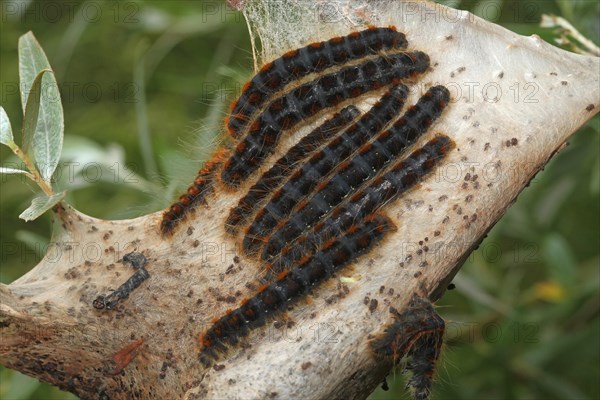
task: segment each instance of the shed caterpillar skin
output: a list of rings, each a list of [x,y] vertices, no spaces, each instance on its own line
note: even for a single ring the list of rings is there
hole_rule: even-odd
[[[107,295],[99,295],[92,303],[93,307],[99,310],[105,309],[110,310],[114,309],[120,302],[128,298],[131,293],[150,277],[149,273],[145,268],[148,262],[145,256],[142,253],[133,252],[123,255],[122,262],[125,264],[129,264],[137,271],[132,275],[126,281],[115,290]]]

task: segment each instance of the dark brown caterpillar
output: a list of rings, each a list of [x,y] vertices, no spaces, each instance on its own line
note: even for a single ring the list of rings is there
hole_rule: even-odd
[[[375,140],[362,146],[354,157],[339,168],[338,173],[318,187],[318,191],[304,204],[296,212],[284,226],[272,235],[264,247],[261,258],[265,260],[277,255],[285,245],[296,239],[301,233],[314,224],[324,215],[341,203],[344,198],[356,192],[361,185],[375,176],[389,163],[402,155],[407,147],[416,141],[431,125],[439,116],[449,101],[449,92],[444,86],[437,86],[432,88],[388,130],[378,135]]]
[[[408,93],[408,87],[401,85],[392,88],[364,115],[354,124],[341,134],[330,141],[322,150],[315,154],[306,162],[289,178],[288,182],[273,195],[270,201],[259,212],[252,224],[248,229],[243,241],[244,249],[247,253],[254,253],[263,245],[280,221],[285,221],[297,204],[309,195],[316,186],[340,163],[381,130],[393,119],[402,108]]]
[[[270,191],[277,187],[293,171],[297,164],[304,160],[331,138],[335,136],[355,118],[359,114],[359,110],[355,107],[351,105],[346,107],[329,119],[303,138],[294,146],[267,171],[261,177],[258,181],[239,202],[237,206],[231,211],[226,222],[226,229],[231,233],[235,233],[237,227],[246,222],[247,218],[253,214],[258,208],[261,203],[270,193]]]
[[[369,250],[382,239],[385,233],[396,228],[387,217],[375,215],[366,219],[363,224],[350,227],[343,235],[324,244],[320,250],[313,255],[299,262],[296,268],[288,272],[282,273],[273,284],[262,287],[255,296],[245,301],[239,308],[228,312],[214,323],[200,338],[202,349],[200,353],[200,361],[207,366],[218,356],[218,351],[225,351],[228,344],[234,344],[238,342],[239,337],[247,335],[249,329],[264,325],[267,317],[276,313],[304,295],[315,286],[322,282]]]
[[[276,244],[281,247],[280,256],[277,260],[269,265],[267,279],[274,273],[280,272],[292,266],[310,248],[330,239],[354,224],[358,223],[368,216],[412,187],[430,172],[445,156],[453,146],[453,142],[446,136],[438,136],[400,162],[384,175],[376,179],[367,187],[351,196],[344,205],[334,209],[330,216],[317,224],[311,229],[305,225],[303,212],[295,213],[286,226],[294,240],[300,236],[299,241],[288,243],[281,241]],[[274,237],[279,237],[277,233]]]
[[[223,182],[237,188],[240,183],[250,176],[274,150],[278,143],[282,134],[299,123],[307,120],[325,110],[336,106],[346,100],[353,99],[364,94],[395,83],[423,72],[429,67],[429,58],[426,54],[417,51],[381,56],[354,66],[346,67],[338,71],[320,77],[297,88],[270,102],[259,116],[251,122],[248,133],[237,145],[231,158],[225,163],[221,176]]]
[[[161,233],[165,236],[173,233],[174,230],[181,220],[198,205],[204,203],[208,194],[214,190],[214,179],[216,172],[230,152],[226,149],[218,149],[211,159],[205,163],[204,167],[199,172],[196,178],[185,194],[181,195],[177,202],[170,206],[168,210],[164,212],[160,226]]]
[[[412,375],[407,385],[412,391],[414,400],[426,400],[430,393],[436,363],[441,351],[445,326],[445,322],[434,310],[430,302],[415,295],[411,300],[409,306],[404,312],[400,313],[394,308],[390,308],[390,312],[394,315],[395,321],[385,329],[383,335],[371,343],[372,350],[379,356],[392,357],[394,364],[398,364],[401,359],[406,356],[410,359],[405,368],[411,371]]]
[[[164,215],[160,228],[163,233],[172,232],[179,221],[216,187],[227,190],[235,206],[225,218],[225,230],[241,240],[243,251],[260,259],[267,271],[261,287],[254,292],[253,285],[246,285],[253,292],[234,309],[217,316],[200,337],[200,361],[207,367],[255,328],[260,327],[306,295],[379,244],[395,226],[387,216],[379,214],[385,205],[397,199],[434,170],[454,146],[450,137],[440,134],[421,138],[440,116],[450,99],[448,90],[442,86],[434,86],[401,116],[401,111],[408,96],[410,80],[429,68],[429,56],[417,50],[402,51],[407,45],[405,37],[391,28],[371,28],[347,36],[313,44],[287,53],[265,67],[245,86],[239,99],[233,103],[226,126],[234,139],[229,157],[222,151],[202,170],[194,184]],[[396,311],[396,321],[372,343],[374,352],[380,356],[411,357],[408,366],[414,373],[409,383],[418,399],[424,400],[429,394],[434,367],[440,351],[443,322],[433,317],[425,318],[422,326]],[[280,144],[287,135],[292,140],[318,120],[324,122],[285,151]],[[353,104],[366,97],[380,96],[378,103],[362,116]],[[418,317],[429,309],[416,301],[411,305]],[[284,155],[270,165],[271,155],[279,152]],[[236,236],[240,228],[245,228],[243,237]],[[241,187],[251,188],[239,194]],[[267,171],[257,177],[257,170]]]
[[[274,94],[288,84],[312,73],[320,72],[333,66],[340,65],[383,51],[406,48],[407,42],[404,34],[397,32],[395,27],[372,28],[342,37],[336,37],[326,41],[312,43],[302,48],[288,52],[281,57],[262,67],[259,73],[252,78],[245,86],[239,98],[231,104],[231,115],[227,121],[227,126],[230,133],[234,138],[239,137],[241,132],[248,126],[254,114],[258,112]]]

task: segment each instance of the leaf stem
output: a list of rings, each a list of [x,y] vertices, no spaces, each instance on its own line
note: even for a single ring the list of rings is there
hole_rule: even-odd
[[[6,144],[13,152],[17,157],[23,161],[30,173],[28,175],[31,179],[35,181],[42,191],[49,197],[54,195],[54,193],[51,186],[42,178],[31,159],[24,153],[14,141],[12,141]]]
[[[592,55],[600,58],[600,48],[592,41],[579,32],[571,23],[564,18],[559,16],[543,14],[540,26],[547,28],[559,28],[559,32],[567,43],[571,44],[577,52],[587,55]],[[581,49],[576,43],[571,43],[567,36],[569,35],[580,43],[585,49]]]

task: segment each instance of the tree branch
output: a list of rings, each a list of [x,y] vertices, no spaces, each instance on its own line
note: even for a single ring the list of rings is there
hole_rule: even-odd
[[[536,37],[523,38],[463,12],[450,21],[447,8],[423,2],[408,13],[409,2],[382,2],[377,7],[367,2],[334,2],[346,15],[336,23],[325,24],[318,13],[306,13],[314,2],[300,1],[282,6],[287,13],[307,16],[300,26],[265,18],[267,3],[250,2],[244,11],[263,42],[263,59],[269,60],[291,48],[345,34],[369,24],[384,26],[393,24],[408,37],[409,48],[427,52],[432,66],[407,101],[412,105],[428,87],[440,82],[453,91],[452,102],[434,129],[451,137],[456,147],[433,174],[384,210],[398,228],[367,254],[260,328],[252,330],[239,346],[231,348],[208,369],[199,362],[199,335],[212,325],[212,320],[239,306],[242,299],[253,296],[263,264],[241,251],[240,237],[228,234],[223,227],[227,214],[245,192],[216,185],[215,192],[166,239],[160,232],[161,213],[123,221],[104,221],[85,216],[66,205],[56,207],[53,238],[47,255],[32,271],[11,284],[0,286],[1,363],[85,398],[365,398],[385,377],[394,361],[374,355],[370,344],[395,322],[392,306],[400,316],[414,296],[437,300],[469,254],[515,200],[518,194],[577,129],[598,111],[598,59],[574,55],[549,46]],[[536,84],[535,103],[509,98],[511,84]],[[470,97],[468,82],[499,87],[503,96],[496,102],[478,92]],[[373,97],[355,103],[364,112]],[[299,137],[315,127],[317,121],[300,129]],[[281,145],[290,147],[293,137]],[[360,26],[346,23],[360,20]]]

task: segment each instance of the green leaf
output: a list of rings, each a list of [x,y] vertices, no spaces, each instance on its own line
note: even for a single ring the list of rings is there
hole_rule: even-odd
[[[32,93],[39,98],[38,118],[35,123],[29,121],[29,130],[35,125],[34,133],[24,131],[24,150],[35,162],[38,170],[44,181],[49,182],[51,177],[57,166],[62,149],[64,130],[64,119],[59,90],[54,73],[42,73],[46,70],[52,71],[51,67],[43,50],[32,33],[29,32],[19,38],[19,67],[21,99],[26,121],[29,117],[33,121],[35,114],[35,99],[29,99]],[[39,91],[35,87],[37,78],[41,79]]]
[[[22,374],[16,371],[6,370],[8,376],[3,376],[2,382],[4,387],[5,384],[5,390],[0,394],[3,399],[29,399],[42,383],[35,379]]]
[[[26,221],[30,221],[35,219],[42,215],[45,212],[61,201],[66,195],[66,192],[61,192],[49,197],[44,195],[37,197],[33,199],[31,205],[24,211],[18,217]]]
[[[501,17],[502,3],[503,0],[482,0],[477,2],[473,10],[474,14],[489,21],[497,21]]]
[[[14,143],[11,124],[5,111],[3,107],[0,107],[0,143],[7,145]]]
[[[44,236],[38,234],[31,231],[23,230],[19,230],[15,232],[15,238],[20,241],[25,245],[32,251],[41,259],[44,255],[46,247],[44,247],[48,245],[48,239]]]
[[[546,265],[551,276],[556,281],[570,286],[574,281],[577,264],[575,258],[569,245],[565,238],[557,234],[549,234],[544,238],[543,245],[543,252]]]
[[[574,12],[574,5],[572,1],[573,0],[557,0],[556,2],[560,10],[560,15],[568,20],[572,21],[573,20]]]
[[[19,70],[21,97],[23,112],[25,112],[27,100],[29,94],[34,80],[40,71],[44,69],[52,69],[44,52],[39,43],[31,31],[19,38],[18,46],[19,60]]]
[[[35,158],[31,151],[32,144],[36,131],[39,115],[42,85],[43,76],[47,72],[53,72],[49,69],[43,69],[34,79],[28,96],[24,114],[22,141],[22,151],[33,159]]]
[[[589,188],[591,194],[597,195],[600,191],[600,157],[598,157],[595,162],[591,172]]]

